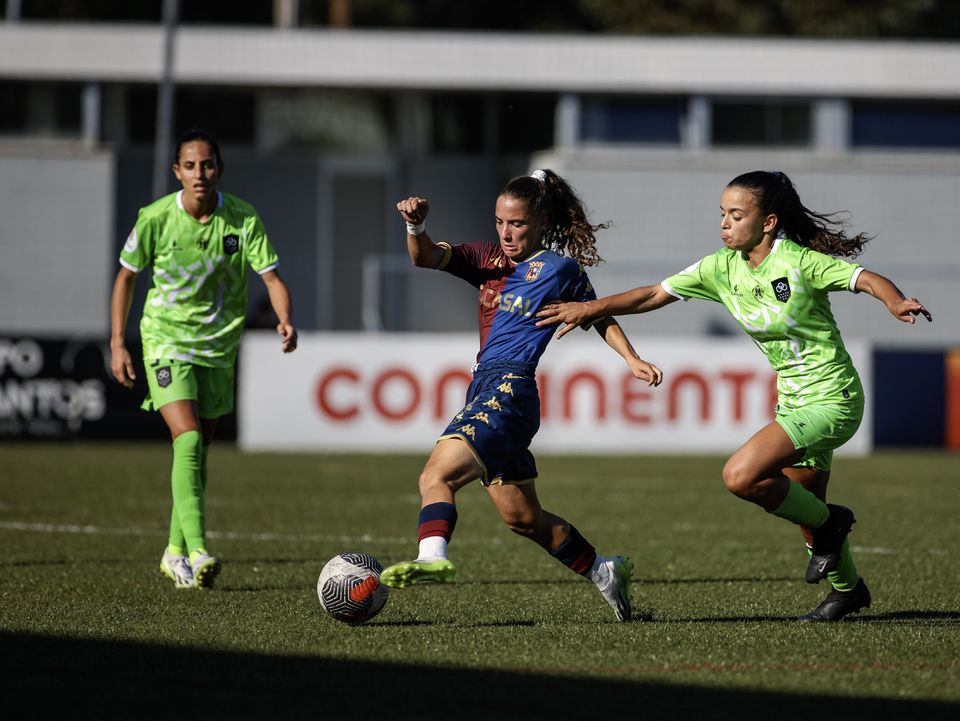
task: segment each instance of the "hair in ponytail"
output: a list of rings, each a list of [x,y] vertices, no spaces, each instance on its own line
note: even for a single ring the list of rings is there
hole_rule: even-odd
[[[544,217],[541,241],[544,247],[572,258],[583,266],[594,266],[603,261],[597,252],[595,232],[609,227],[608,223],[593,225],[588,220],[586,207],[569,184],[552,170],[536,170],[529,176],[518,176],[509,181],[499,195],[526,201],[530,214]]]
[[[194,127],[185,131],[178,139],[175,147],[174,156],[174,164],[178,164],[182,146],[188,143],[196,141],[201,141],[207,143],[216,159],[218,165],[223,165],[219,145],[212,135],[204,129],[198,127]]]
[[[839,216],[845,212],[822,214],[810,210],[803,205],[792,182],[786,174],[776,171],[754,171],[737,176],[726,187],[740,187],[750,192],[754,197],[763,215],[774,214],[778,217],[777,231],[801,245],[829,255],[853,258],[863,252],[865,243],[873,237],[862,232],[850,238],[846,235],[847,222]]]

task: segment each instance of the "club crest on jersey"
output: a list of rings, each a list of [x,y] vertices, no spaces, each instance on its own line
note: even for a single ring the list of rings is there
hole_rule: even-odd
[[[545,264],[543,261],[530,261],[525,277],[525,281],[532,281],[538,278]]]
[[[157,383],[160,388],[167,388],[172,382],[172,373],[170,367],[161,367],[156,370],[156,375]]]
[[[223,245],[224,253],[228,255],[235,254],[239,249],[239,236],[231,234],[223,237]]]
[[[791,289],[787,277],[783,277],[771,281],[771,283],[776,299],[781,302],[785,302],[791,297]]]

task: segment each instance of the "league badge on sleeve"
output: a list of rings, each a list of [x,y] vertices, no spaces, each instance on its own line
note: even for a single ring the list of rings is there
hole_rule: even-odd
[[[132,253],[136,251],[138,246],[138,237],[136,232],[136,228],[132,228],[125,242],[124,247],[124,251],[128,253]]]
[[[771,283],[776,299],[781,302],[785,302],[791,297],[791,290],[787,277],[781,277],[781,278],[771,281]]]

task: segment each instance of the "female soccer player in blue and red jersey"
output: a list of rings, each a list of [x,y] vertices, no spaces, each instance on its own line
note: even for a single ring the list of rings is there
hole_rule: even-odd
[[[594,232],[607,226],[590,224],[583,204],[563,178],[547,169],[512,179],[497,198],[495,212],[499,242],[477,242],[454,246],[433,242],[423,226],[430,208],[426,199],[412,196],[396,204],[407,225],[407,248],[414,265],[443,270],[464,279],[479,290],[480,349],[464,408],[454,417],[438,441],[420,476],[419,554],[415,561],[396,564],[383,570],[380,581],[392,587],[453,581],[455,569],[446,552],[457,518],[455,492],[475,479],[480,478],[504,523],[515,533],[533,540],[570,569],[595,583],[621,622],[632,617],[629,583],[633,565],[627,556],[602,557],[571,523],[541,507],[535,488],[537,468],[529,446],[540,425],[540,403],[535,375],[537,364],[552,335],[552,329],[536,326],[536,313],[543,304],[554,299],[589,300],[596,297],[582,266],[599,263]],[[659,368],[639,358],[617,322],[604,318],[593,324],[603,338],[627,363],[635,377],[657,386],[663,378]]]

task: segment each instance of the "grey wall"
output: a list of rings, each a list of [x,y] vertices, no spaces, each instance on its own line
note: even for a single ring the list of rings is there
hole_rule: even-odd
[[[82,335],[107,335],[109,331],[107,312],[112,275],[107,262],[113,247],[114,160],[110,153],[77,152],[67,147],[52,146],[26,153],[12,147],[0,148],[0,331],[19,333],[28,332],[55,336]]]
[[[690,153],[628,149],[586,150],[544,153],[532,158],[496,159],[479,156],[322,156],[314,154],[262,153],[225,147],[223,189],[255,203],[281,256],[281,274],[292,290],[297,325],[302,329],[355,330],[364,327],[364,261],[371,257],[382,259],[375,312],[385,330],[444,331],[474,329],[476,322],[476,294],[459,279],[410,266],[405,254],[403,226],[393,207],[399,198],[415,194],[428,197],[432,205],[429,227],[433,239],[456,243],[495,238],[493,211],[496,193],[510,177],[535,167],[550,167],[568,178],[586,201],[594,221],[613,221],[614,227],[600,234],[599,250],[607,262],[590,272],[601,295],[656,282],[718,248],[719,191],[736,174],[755,168],[780,169],[792,176],[806,205],[818,211],[850,210],[855,230],[877,234],[860,260],[865,266],[892,277],[907,295],[919,296],[935,314],[935,324],[911,329],[893,320],[882,306],[869,298],[838,294],[832,303],[844,334],[890,345],[935,346],[960,343],[960,319],[951,312],[960,294],[960,259],[954,234],[960,223],[960,160],[955,156],[889,154],[823,158],[804,153]],[[0,332],[57,335],[107,335],[109,289],[117,268],[117,253],[140,207],[149,202],[152,156],[147,148],[128,148],[118,155],[35,148],[0,152]],[[694,301],[649,315],[626,317],[621,321],[642,348],[642,335],[740,333],[720,305]],[[149,280],[145,274],[138,284],[128,332],[134,332]],[[265,296],[260,282],[251,280],[251,312]]]
[[[546,153],[532,159],[535,166],[553,168],[572,182],[591,209],[594,222],[612,220],[614,227],[598,236],[601,254],[607,262],[591,272],[591,278],[601,295],[657,282],[719,248],[719,196],[726,183],[740,173],[756,169],[781,170],[792,178],[806,207],[821,212],[850,211],[851,231],[876,235],[856,262],[892,278],[906,295],[919,297],[934,313],[935,324],[910,329],[892,318],[883,306],[870,297],[839,294],[831,298],[835,314],[845,334],[893,345],[960,343],[960,318],[952,312],[960,296],[960,253],[955,232],[960,225],[960,156],[869,154],[822,158],[806,153],[767,153],[756,151],[701,154],[620,149]],[[672,305],[657,313],[623,318],[622,323],[633,334],[692,334],[740,331],[720,305],[699,301]]]

